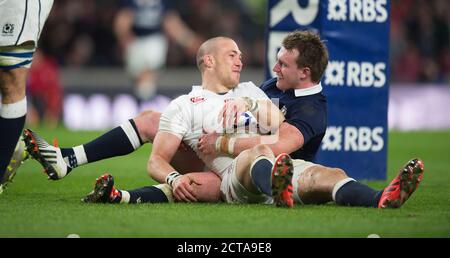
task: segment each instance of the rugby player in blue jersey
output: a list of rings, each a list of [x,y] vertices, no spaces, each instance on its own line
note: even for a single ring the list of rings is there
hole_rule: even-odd
[[[131,75],[134,80],[135,88],[135,95],[141,100],[148,100],[156,93],[156,81],[158,74],[158,70],[162,68],[165,64],[169,42],[166,37],[166,35],[175,42],[186,49],[189,54],[194,55],[202,42],[198,37],[182,20],[178,13],[173,7],[173,1],[167,0],[122,0],[120,9],[116,17],[114,24],[114,30],[120,46],[123,48],[127,72]]]

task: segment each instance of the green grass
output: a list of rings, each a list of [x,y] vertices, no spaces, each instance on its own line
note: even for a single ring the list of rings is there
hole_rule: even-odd
[[[401,209],[392,210],[340,207],[333,204],[298,206],[290,210],[263,205],[191,204],[94,205],[84,204],[79,200],[91,190],[96,177],[107,171],[115,175],[116,185],[120,188],[132,189],[155,183],[146,175],[146,164],[150,150],[149,144],[131,155],[88,165],[78,168],[62,181],[47,181],[39,164],[34,161],[28,161],[22,166],[13,183],[0,197],[0,237],[65,237],[70,234],[77,234],[83,237],[248,237],[256,238],[267,237],[366,237],[370,234],[377,234],[383,237],[450,237],[450,155],[450,132],[428,132],[406,133],[391,132],[389,136],[389,181],[406,161],[413,157],[419,156],[425,161],[426,172],[421,186]],[[70,132],[62,128],[54,130],[42,128],[36,130],[46,139],[58,138],[61,146],[81,144],[99,135],[99,132]],[[388,182],[368,182],[371,187],[383,188]]]

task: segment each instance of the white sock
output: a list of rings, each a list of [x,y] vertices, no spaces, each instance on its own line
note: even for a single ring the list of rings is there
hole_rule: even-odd
[[[0,117],[7,119],[13,119],[22,117],[26,115],[27,111],[27,102],[26,98],[23,99],[17,102],[10,104],[2,104],[0,111]]]
[[[130,195],[128,191],[120,190],[118,190],[122,193],[121,194],[122,197],[120,202],[121,204],[124,203],[129,203],[130,199]]]
[[[161,184],[157,185],[153,185],[157,188],[158,188],[163,191],[167,198],[169,203],[173,203],[174,201],[172,190],[172,188],[167,184]]]
[[[138,134],[134,128],[130,121],[128,121],[124,123],[120,125],[120,126],[128,138],[128,139],[135,150],[137,150],[141,145]]]
[[[80,146],[73,147],[74,153],[77,160],[77,164],[78,166],[83,165],[88,163],[87,157],[85,152],[84,147],[83,145],[78,145]]]
[[[349,182],[353,181],[357,181],[355,179],[351,178],[346,178],[336,183],[333,189],[332,193],[332,197],[333,201],[336,201],[336,194],[340,188]]]

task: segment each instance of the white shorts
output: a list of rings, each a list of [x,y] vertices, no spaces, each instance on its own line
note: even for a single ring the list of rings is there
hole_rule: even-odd
[[[36,48],[36,46],[46,20],[49,14],[53,4],[53,0],[0,0],[0,46],[15,46],[20,45],[26,42],[32,42]]]
[[[128,47],[126,54],[126,61],[127,69],[128,73],[135,77],[140,73],[146,70],[156,70],[161,68],[165,65],[168,48],[168,44],[167,40],[163,34],[156,34],[152,35],[138,38]]]
[[[238,158],[235,158],[231,164],[231,165],[226,168],[222,174],[222,180],[221,184],[220,189],[222,200],[228,203],[254,203],[273,204],[273,198],[264,194],[254,194],[246,190],[238,180],[236,174],[236,165]]]
[[[0,69],[9,70],[22,67],[29,68],[31,64],[34,52],[37,46],[37,43],[45,22],[50,12],[54,0],[27,0],[23,1],[13,0],[0,0]]]
[[[273,204],[273,198],[268,196],[264,194],[255,194],[248,191],[240,183],[237,178],[236,173],[236,168],[237,158],[235,158],[230,166],[226,168],[222,174],[222,180],[220,190],[222,199],[229,203],[254,203]],[[294,202],[299,204],[303,204],[298,194],[299,182],[299,176],[303,173],[309,168],[318,164],[298,159],[293,159],[293,163],[294,169],[292,181],[293,187],[293,196]]]
[[[318,165],[317,164],[299,159],[293,159],[293,163],[294,169],[292,181],[293,187],[293,196],[294,202],[299,204],[303,204],[303,203],[300,198],[298,193],[299,183],[299,179],[300,175],[306,171],[306,170],[312,166]]]

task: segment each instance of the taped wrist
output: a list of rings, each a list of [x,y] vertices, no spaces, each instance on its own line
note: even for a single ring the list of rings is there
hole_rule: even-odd
[[[172,171],[174,172],[169,173],[166,177],[165,179],[166,183],[172,187],[172,185],[175,179],[181,176],[181,174],[176,171]]]
[[[231,138],[228,136],[224,135],[217,138],[215,145],[215,148],[218,153],[223,153],[231,155],[233,155],[234,151],[234,147],[236,139],[235,138]]]

